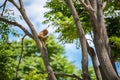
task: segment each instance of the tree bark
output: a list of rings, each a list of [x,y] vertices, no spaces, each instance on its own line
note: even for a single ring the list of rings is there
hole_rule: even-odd
[[[110,50],[108,38],[105,26],[103,13],[102,6],[102,2],[101,0],[97,0],[97,11],[95,16],[94,17],[92,13],[91,16],[91,20],[93,21],[91,21],[93,25],[94,41],[95,47],[98,57],[101,67],[102,70],[104,70],[104,73],[107,79],[108,80],[119,80],[119,79],[112,65],[108,54],[109,54],[109,50]]]
[[[88,53],[87,49],[86,40],[83,28],[82,28],[78,14],[73,4],[72,0],[64,0],[68,6],[73,16],[76,26],[76,27],[78,31],[78,35],[80,40],[82,51],[82,75],[84,80],[90,80],[90,77],[88,73]]]
[[[97,80],[102,80],[102,75],[101,75],[98,63],[97,58],[95,52],[93,48],[89,46],[88,42],[86,40],[87,44],[87,48],[90,56],[91,56],[94,69]]]

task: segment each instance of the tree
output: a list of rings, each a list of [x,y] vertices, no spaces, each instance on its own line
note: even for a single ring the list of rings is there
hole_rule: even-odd
[[[83,13],[79,14],[80,11],[82,10],[80,6],[79,7],[78,6],[76,6],[76,3],[78,3],[79,5],[81,4],[81,5],[83,5],[84,7],[87,11],[89,14],[88,15],[90,16],[90,22],[91,22],[92,30],[93,30],[93,34],[94,34],[94,45],[95,45],[96,52],[98,56],[98,58],[100,63],[100,66],[101,68],[100,69],[101,69],[101,71],[105,71],[105,74],[104,74],[105,76],[102,75],[103,79],[112,80],[114,79],[114,80],[118,80],[118,77],[113,67],[115,65],[113,64],[111,59],[112,59],[112,56],[111,56],[111,51],[110,51],[111,49],[110,49],[109,40],[108,40],[108,36],[107,36],[106,28],[105,28],[104,17],[103,17],[103,11],[105,9],[106,3],[109,3],[107,1],[102,1],[102,0],[94,0],[93,2],[92,0],[86,1],[85,0],[79,0],[80,4],[78,3],[78,1],[75,1],[73,0],[73,3],[70,0],[65,0],[71,12],[73,14],[73,17],[77,27],[77,29],[80,32],[78,34],[80,36],[80,34],[83,34],[83,32],[78,29],[78,26],[81,27],[81,23],[79,21],[81,19],[81,16],[80,16]],[[60,16],[60,15],[58,17],[56,15],[58,11],[59,13],[61,12],[61,14],[63,14],[66,17],[66,16],[70,18],[70,13],[69,12],[67,13],[68,10],[67,9],[65,9],[65,6],[63,6],[61,7],[59,6],[60,4],[58,5],[57,10],[56,7],[52,6],[52,1],[53,3],[57,3],[57,1],[54,0],[51,0],[50,2],[48,2],[48,5],[46,7],[53,9],[44,16],[50,19],[55,25],[56,26],[56,24],[59,24],[57,26],[61,24],[61,25],[63,25],[63,26],[59,26],[65,28],[61,30],[62,33],[62,30],[65,30],[66,27],[64,27],[64,24],[66,25],[67,22],[62,24],[62,23],[60,23],[62,21],[66,22],[63,20],[62,19],[65,19]],[[94,52],[95,53],[94,50],[92,48],[91,49],[89,45],[86,46],[88,47],[88,51],[89,51],[89,53],[91,53],[92,55],[94,55],[92,52]],[[56,14],[53,15],[52,17],[49,17],[49,14],[54,13],[56,11],[57,11]],[[111,5],[109,5],[107,6],[108,8],[107,9],[109,9],[112,4],[112,3],[114,3],[114,1],[113,2],[110,2],[111,3]],[[59,3],[61,3],[62,6],[64,3],[62,0],[61,1],[58,1]],[[75,9],[73,5],[73,3],[75,3],[76,10]],[[53,18],[57,18],[58,21],[57,22],[54,22],[56,19]],[[98,80],[101,80],[101,77],[98,77]],[[79,9],[81,9],[81,10],[78,11],[77,9],[79,8]],[[68,22],[68,27],[70,27],[69,25],[69,22]],[[109,69],[111,69],[111,72],[109,72]],[[84,39],[83,37],[79,37]],[[97,67],[95,70],[98,69]],[[76,10],[77,10],[77,13],[76,13]],[[58,27],[58,30],[59,30],[59,27]],[[86,49],[86,48],[83,48],[83,49]],[[114,65],[111,65],[111,63]],[[115,8],[117,9],[118,7]],[[68,19],[66,20],[67,21],[67,20],[70,20]],[[94,58],[93,60],[96,59]],[[66,14],[64,14],[66,12]],[[80,15],[78,16],[78,14]],[[67,34],[68,32],[66,32]],[[99,76],[98,74],[97,76]],[[88,72],[88,71],[85,71]],[[75,3],[75,2],[77,2]],[[101,5],[103,5],[101,6]],[[80,17],[80,19],[79,18]],[[84,27],[84,25],[83,26]],[[64,33],[65,34],[65,32]],[[82,47],[84,47],[82,46]],[[83,53],[85,53],[83,52]],[[88,63],[86,62],[86,63]],[[94,63],[96,63],[94,62]],[[110,67],[108,68],[108,67]],[[113,73],[111,74],[111,73]],[[109,7],[108,7],[109,6]],[[58,8],[59,7],[59,8]],[[65,9],[65,10],[64,9]],[[60,11],[60,12],[59,12]],[[78,13],[78,14],[77,13]],[[78,22],[78,23],[77,22]],[[80,26],[79,25],[80,25]],[[72,26],[71,26],[72,27]],[[74,29],[73,29],[74,30]],[[68,34],[69,35],[69,34]],[[71,34],[72,35],[72,34]],[[74,35],[74,34],[73,34]],[[84,36],[84,35],[83,35]],[[73,38],[74,39],[74,38]],[[92,49],[92,50],[91,50]],[[98,65],[97,65],[98,66]],[[102,72],[101,72],[102,73]]]

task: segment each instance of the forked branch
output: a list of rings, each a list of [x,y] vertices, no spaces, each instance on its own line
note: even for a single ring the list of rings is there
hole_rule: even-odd
[[[34,39],[32,34],[29,32],[28,31],[26,28],[17,22],[10,21],[4,18],[5,17],[0,17],[0,21],[7,23],[11,25],[17,26],[24,31],[24,33],[33,39]]]
[[[92,13],[96,11],[92,8],[92,7],[89,1],[87,0],[86,1],[86,2],[83,0],[79,0],[79,1],[86,9],[87,10]]]

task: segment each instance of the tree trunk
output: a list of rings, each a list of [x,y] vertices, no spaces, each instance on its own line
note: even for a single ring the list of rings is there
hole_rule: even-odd
[[[84,79],[85,80],[90,80],[90,77],[88,73],[88,53],[87,49],[86,40],[83,28],[82,28],[79,17],[75,8],[73,4],[72,0],[64,0],[68,6],[73,16],[76,26],[76,27],[78,31],[78,35],[81,43],[82,53],[82,75]]]
[[[104,71],[101,67],[101,65],[99,65],[100,71],[102,76],[102,80],[108,80],[106,76],[105,77],[105,72]]]
[[[119,79],[112,65],[108,54],[109,54],[109,50],[110,46],[109,48],[109,43],[107,34],[105,26],[103,13],[102,6],[102,2],[101,0],[97,0],[97,11],[95,16],[94,17],[92,13],[91,16],[91,18],[92,22],[91,20],[94,30],[93,28],[94,37],[94,41],[95,47],[98,57],[101,67],[102,70],[104,70],[105,75],[107,79],[108,80],[119,80]]]

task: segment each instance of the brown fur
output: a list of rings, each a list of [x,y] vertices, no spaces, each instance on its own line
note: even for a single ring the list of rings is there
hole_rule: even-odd
[[[48,37],[47,34],[48,34],[48,30],[46,29],[42,30],[42,31],[38,33],[38,36],[44,46],[46,43],[46,41]]]

